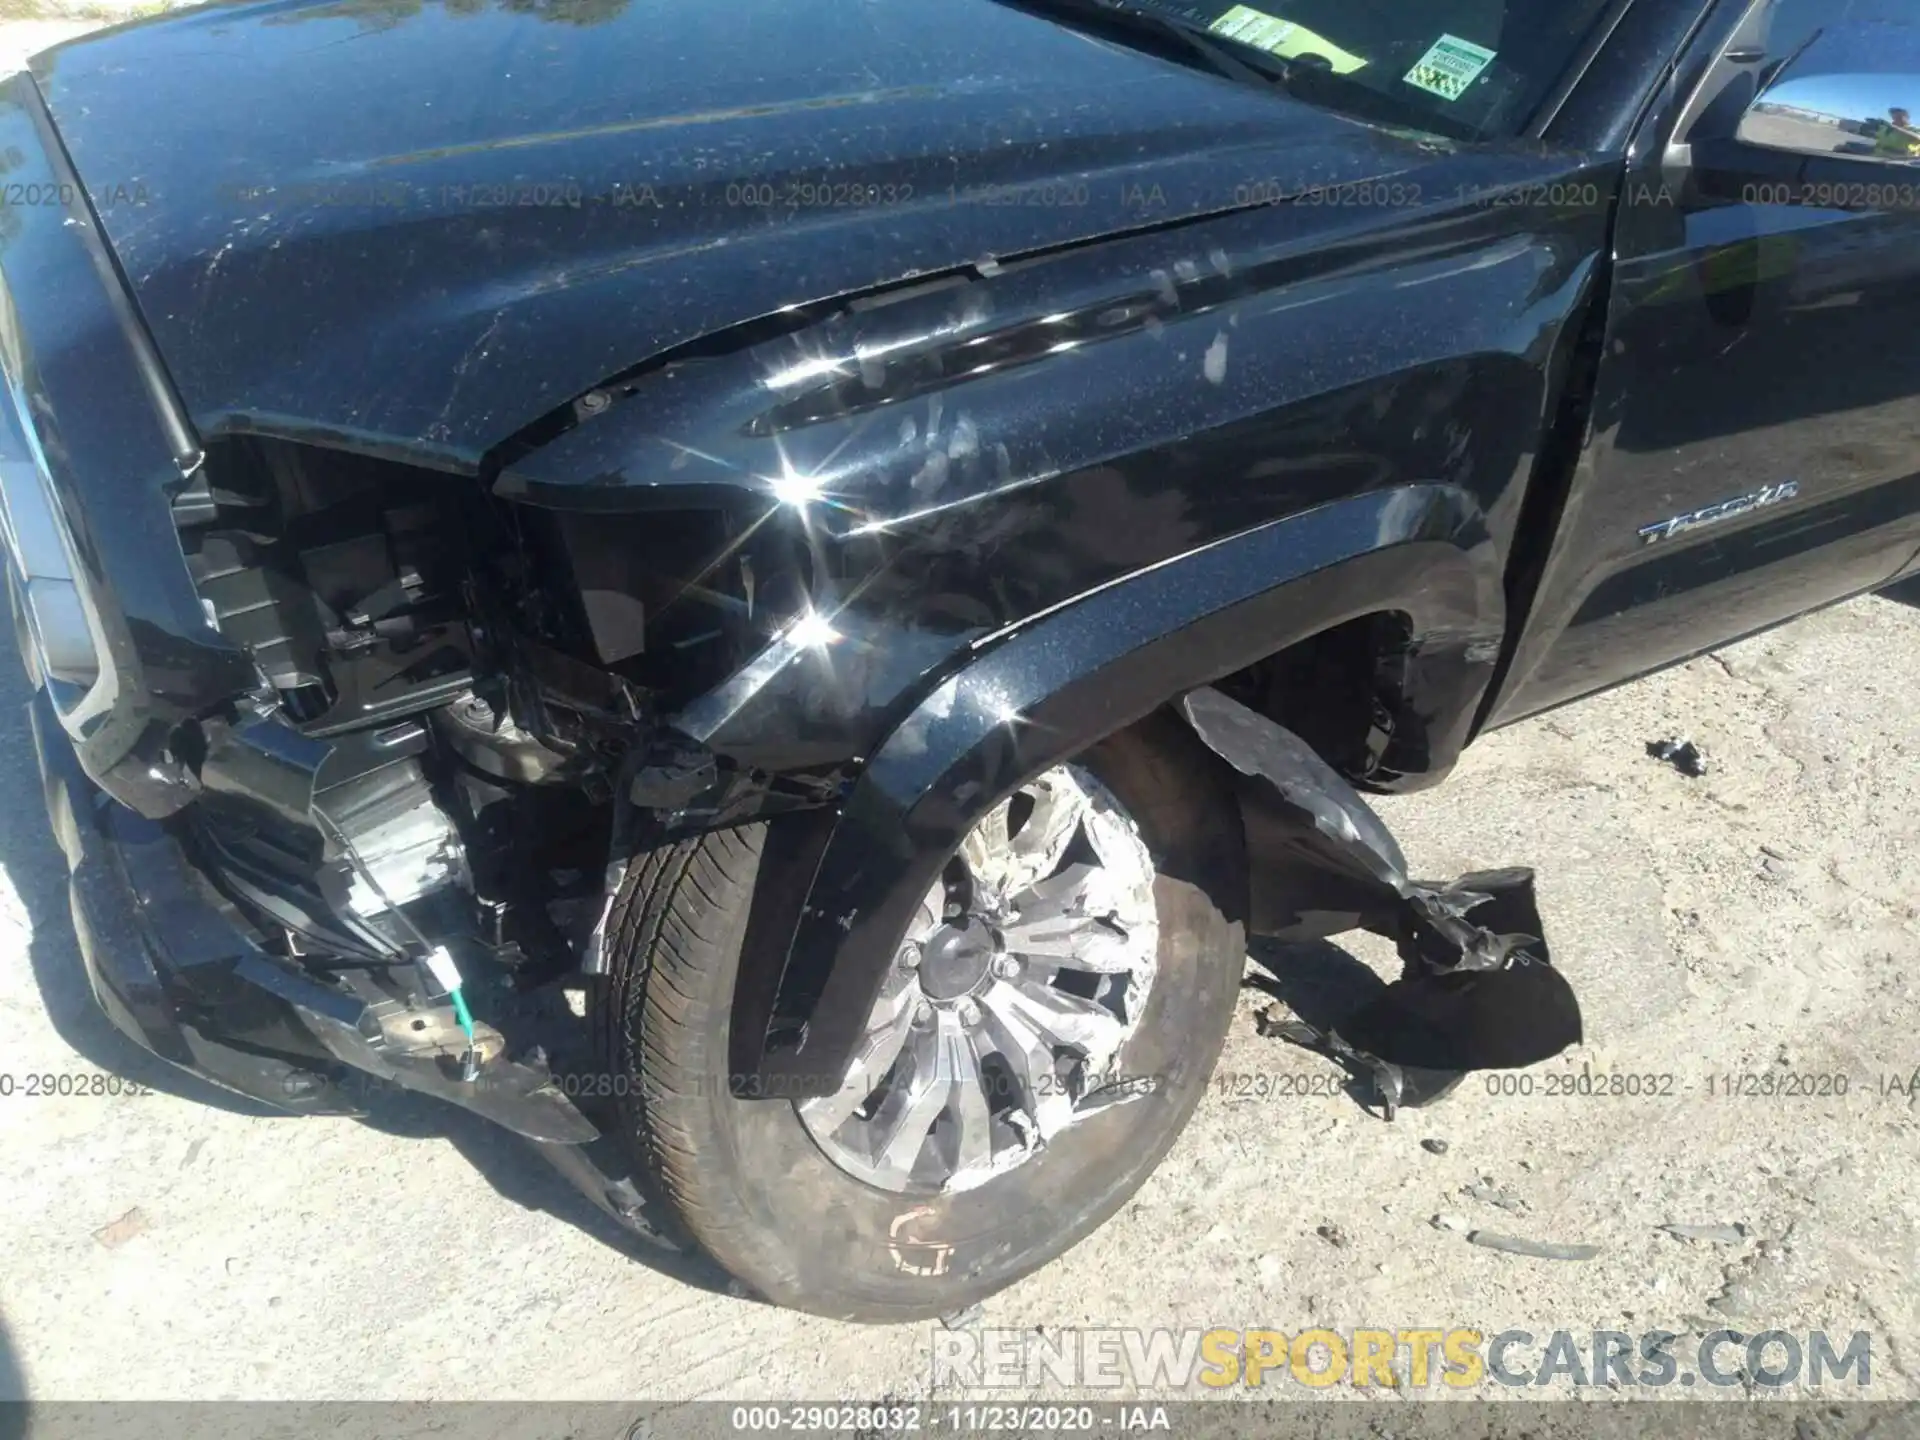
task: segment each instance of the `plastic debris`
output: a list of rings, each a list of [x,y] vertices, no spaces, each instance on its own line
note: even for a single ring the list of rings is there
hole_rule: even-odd
[[[101,1245],[109,1250],[118,1248],[149,1229],[150,1223],[142,1208],[135,1206],[116,1219],[94,1231],[93,1238]]]
[[[1729,1280],[1721,1294],[1707,1300],[1707,1308],[1730,1318],[1748,1318],[1756,1313],[1755,1298],[1751,1288],[1744,1283]]]
[[[1376,1094],[1382,1104],[1386,1120],[1393,1120],[1406,1095],[1405,1075],[1399,1067],[1357,1050],[1334,1033],[1322,1031],[1303,1021],[1282,1019],[1277,1007],[1269,1007],[1256,1018],[1257,1032],[1263,1036],[1280,1038],[1368,1072],[1374,1080]]]
[[[1420,1142],[1423,1149],[1434,1155],[1444,1155],[1449,1150],[1449,1145],[1446,1140],[1438,1138],[1427,1138]]]
[[[1665,1223],[1658,1228],[1681,1239],[1725,1245],[1735,1245],[1743,1243],[1751,1233],[1745,1225],[1737,1223],[1701,1224]]]
[[[1467,1235],[1467,1240],[1474,1245],[1505,1253],[1535,1258],[1566,1261],[1586,1261],[1597,1257],[1601,1252],[1598,1246],[1579,1244],[1563,1244],[1530,1240],[1483,1230],[1474,1230]]]
[[[1484,1182],[1463,1186],[1462,1192],[1471,1198],[1511,1212],[1518,1212],[1527,1209],[1525,1200]]]
[[[1703,751],[1691,740],[1665,739],[1647,742],[1646,749],[1649,756],[1668,763],[1682,774],[1691,778],[1701,778],[1708,772],[1708,764]]]

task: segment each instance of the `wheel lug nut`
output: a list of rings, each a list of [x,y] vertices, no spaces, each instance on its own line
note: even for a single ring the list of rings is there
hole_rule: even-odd
[[[1017,958],[1011,955],[1002,955],[995,958],[992,963],[992,973],[1001,978],[1011,978],[1019,974],[1021,969],[1021,963]]]
[[[916,1025],[923,1025],[930,1022],[933,1016],[933,1005],[928,1001],[922,1000],[917,1003],[914,1011],[913,1020]]]
[[[944,908],[944,917],[948,919],[956,919],[962,916],[964,912],[963,907],[957,902],[949,902]]]
[[[901,968],[909,971],[917,969],[921,963],[922,957],[922,948],[917,942],[909,942],[901,948],[898,958],[898,963]]]
[[[976,1002],[969,997],[961,1001],[957,1007],[958,1016],[963,1023],[971,1025],[978,1022],[980,1015],[980,1009]]]

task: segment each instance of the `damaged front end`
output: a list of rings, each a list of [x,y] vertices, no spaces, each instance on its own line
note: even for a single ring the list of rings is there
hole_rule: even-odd
[[[95,995],[115,1025],[163,1058],[247,1097],[296,1113],[363,1114],[379,1091],[401,1088],[458,1104],[525,1137],[631,1234],[661,1244],[618,1145],[603,1142],[620,1089],[603,1081],[585,1015],[581,956],[593,956],[621,856],[665,839],[832,797],[831,771],[771,778],[728,763],[668,728],[659,715],[736,669],[782,616],[701,580],[698,568],[729,544],[724,517],[697,513],[596,530],[627,549],[524,529],[472,479],[292,441],[249,435],[218,439],[165,497],[176,549],[127,577],[190,589],[209,635],[249,661],[232,691],[200,690],[199,703],[161,726],[146,791],[92,764],[52,686],[39,685],[32,712],[49,814],[69,862],[76,929]],[[152,653],[165,656],[166,634],[146,630]]]
[[[91,801],[92,788],[47,745],[50,796],[80,873],[112,864],[97,854],[172,856],[167,913],[179,924],[138,976],[97,958],[96,988],[126,1026],[166,1057],[286,1109],[352,1112],[366,1077],[460,1104],[549,1148],[591,1146],[606,1125],[579,993],[603,971],[607,909],[630,857],[683,836],[808,808],[831,816],[855,767],[796,714],[779,769],[761,769],[700,742],[698,717],[764,667],[833,640],[802,635],[821,576],[782,517],[686,508],[609,515],[515,509],[456,477],[269,437],[222,440],[171,505],[193,584],[219,634],[244,647],[259,672],[253,689],[173,730],[170,755],[195,781],[198,799],[159,823]],[[1258,910],[1328,933],[1360,924],[1399,941],[1409,972],[1373,1006],[1327,1033],[1285,1030],[1375,1074],[1388,1107],[1419,1103],[1467,1068],[1533,1063],[1579,1040],[1578,1006],[1548,959],[1525,871],[1469,876],[1449,887],[1416,883],[1379,817],[1305,741],[1217,691],[1202,687],[1181,702],[1187,722],[1241,775]],[[562,1167],[634,1230],[639,1204],[580,1152]],[[98,924],[139,925],[124,905]]]
[[[593,525],[512,513],[462,478],[279,439],[245,435],[218,442],[172,507],[191,577],[212,624],[254,658],[259,684],[174,732],[174,753],[196,779],[199,798],[167,822],[213,906],[260,962],[301,983],[282,1028],[300,1037],[274,1057],[337,1085],[346,1069],[463,1105],[538,1142],[579,1145],[601,1133],[586,1102],[612,1093],[591,1083],[578,980],[623,867],[608,860],[672,837],[831,797],[832,773],[771,778],[728,764],[666,726],[659,716],[737,667],[774,621],[764,594],[758,608],[699,573],[729,543],[728,516],[696,512]],[[279,1104],[282,1080],[249,1091]],[[751,572],[750,544],[733,573]]]
[[[607,515],[514,509],[455,477],[275,438],[224,439],[171,501],[189,575],[213,627],[253,658],[255,686],[172,730],[167,758],[194,782],[197,799],[159,822],[104,804],[43,725],[50,804],[74,862],[83,935],[147,928],[143,949],[88,943],[98,993],[119,1022],[164,1056],[285,1109],[353,1112],[366,1077],[462,1105],[548,1148],[588,1147],[603,1133],[593,1066],[580,1006],[550,1007],[602,973],[608,905],[630,857],[679,837],[806,808],[830,815],[845,791],[844,737],[809,747],[808,715],[794,715],[780,769],[761,769],[701,743],[699,717],[756,673],[835,639],[803,634],[821,578],[779,517],[687,508]],[[1389,1108],[1420,1103],[1468,1068],[1533,1063],[1580,1039],[1578,1005],[1547,957],[1526,871],[1468,876],[1448,887],[1413,882],[1393,838],[1346,781],[1303,740],[1217,691],[1201,687],[1181,702],[1186,720],[1241,776],[1258,911],[1328,933],[1358,924],[1395,938],[1409,971],[1372,1006],[1329,1031],[1281,1030],[1373,1073]],[[634,1195],[579,1151],[561,1167],[624,1223],[651,1238]]]
[[[834,1092],[894,941],[892,895],[915,907],[971,820],[1022,777],[1192,690],[1328,632],[1369,647],[1352,694],[1381,741],[1359,772],[1381,781],[1442,773],[1466,739],[1504,635],[1500,558],[1480,495],[1437,480],[1443,456],[1368,451],[1365,436],[1459,407],[1468,377],[1452,363],[1357,380],[1332,404],[1302,371],[1236,390],[1210,376],[1168,389],[1167,346],[1206,353],[1241,314],[1239,367],[1274,292],[1306,281],[1266,216],[1226,234],[1248,264],[1162,227],[1006,267],[982,262],[702,331],[463,456],[226,409],[188,422],[78,200],[73,215],[34,217],[5,253],[5,279],[32,277],[0,310],[0,350],[15,399],[4,478],[50,810],[73,868],[75,914],[97,995],[119,1025],[168,1059],[285,1109],[352,1112],[365,1076],[461,1104],[549,1147],[588,1145],[604,1128],[592,1104],[631,1083],[586,1052],[583,995],[604,972],[608,908],[630,858],[685,836],[805,810],[837,823],[836,836],[799,835],[778,951],[743,961],[730,1071],[794,1098]],[[1521,974],[1545,947],[1481,936],[1500,886],[1419,887],[1352,789],[1288,733],[1202,689],[1185,708],[1206,742],[1280,801],[1246,806],[1250,836],[1309,848],[1316,906],[1402,937],[1432,974],[1419,995],[1453,994],[1466,1030],[1488,981]],[[45,119],[23,93],[0,105],[0,136],[62,180]],[[31,555],[27,527],[45,482],[74,534]],[[1101,353],[1095,404],[1034,368]],[[1302,342],[1290,325],[1269,338],[1276,368]],[[1213,484],[1230,457],[1260,484]],[[1342,1039],[1404,1069],[1391,1053],[1347,1027]],[[1536,1028],[1518,1054],[1570,1043]],[[599,1197],[629,1222],[629,1198],[602,1183]],[[1284,377],[1294,409],[1262,418]],[[1187,407],[1161,413],[1138,398],[1171,394]]]
[[[1528,868],[1475,872],[1443,885],[1412,880],[1398,842],[1357,791],[1296,735],[1216,690],[1204,687],[1183,698],[1180,711],[1207,746],[1234,767],[1240,786],[1264,928],[1302,939],[1359,927],[1394,941],[1406,969],[1370,1002],[1323,1030],[1299,1020],[1262,1019],[1262,1032],[1320,1051],[1372,1077],[1386,1116],[1442,1098],[1470,1070],[1527,1067],[1582,1042],[1581,1009],[1565,977],[1553,967]]]
[[[344,1067],[467,1106],[535,1140],[571,1145],[599,1133],[576,1077],[595,1072],[578,1002],[565,1015],[546,1008],[606,972],[609,907],[632,857],[685,837],[800,810],[841,811],[865,738],[847,715],[878,725],[915,659],[841,635],[853,607],[817,611],[861,563],[856,542],[838,548],[787,501],[692,486],[634,510],[540,509],[435,472],[270,437],[223,440],[172,506],[191,577],[221,634],[245,647],[261,674],[257,689],[177,732],[177,754],[201,795],[169,823],[249,945],[329,998],[329,1007],[293,1007],[330,1075]],[[1188,722],[1243,777],[1256,915],[1328,932],[1360,925],[1395,938],[1410,968],[1372,1010],[1313,1040],[1372,1070],[1390,1106],[1412,1104],[1467,1068],[1532,1063],[1579,1039],[1578,1007],[1547,959],[1525,872],[1471,876],[1444,888],[1412,881],[1390,834],[1343,778],[1303,740],[1217,691],[1199,688],[1181,703]],[[734,1023],[777,1052],[788,1028],[820,1039],[829,1018],[785,1020],[787,972],[743,980]],[[734,1068],[750,1076],[769,1062],[746,1047]],[[812,897],[792,896],[794,928]],[[585,396],[576,420],[603,409]]]

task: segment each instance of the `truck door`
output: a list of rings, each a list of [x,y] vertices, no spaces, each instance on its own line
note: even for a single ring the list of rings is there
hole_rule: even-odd
[[[1902,125],[1920,113],[1920,22],[1899,0],[1762,0],[1745,14],[1700,91],[1678,116],[1658,116],[1634,142],[1617,230],[1616,265],[1591,430],[1491,722],[1504,723],[1660,667],[1891,580],[1920,550],[1920,131],[1911,154],[1901,149]]]

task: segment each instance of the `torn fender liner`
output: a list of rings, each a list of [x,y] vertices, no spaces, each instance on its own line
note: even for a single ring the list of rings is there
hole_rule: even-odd
[[[1209,686],[1191,692],[1181,702],[1181,711],[1203,741],[1243,775],[1268,781],[1290,809],[1298,813],[1296,843],[1301,854],[1344,880],[1357,880],[1379,906],[1388,906],[1410,892],[1404,856],[1385,824],[1346,781],[1298,736]]]
[[[1406,967],[1399,979],[1325,1035],[1304,1024],[1281,1025],[1275,1033],[1372,1069],[1389,1109],[1439,1098],[1465,1070],[1520,1067],[1545,1060],[1583,1039],[1579,1006],[1565,978],[1552,966],[1529,869],[1476,872],[1444,886],[1411,880],[1398,842],[1357,791],[1297,736],[1212,688],[1202,688],[1184,697],[1180,709],[1204,743],[1267,793],[1269,821],[1285,830],[1282,873],[1252,876],[1255,887],[1276,883],[1298,896],[1335,891],[1357,925],[1394,940]]]

